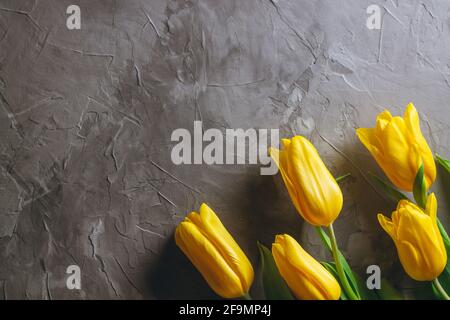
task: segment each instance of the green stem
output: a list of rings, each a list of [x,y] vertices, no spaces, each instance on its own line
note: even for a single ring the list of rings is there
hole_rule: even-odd
[[[427,200],[427,191],[425,178],[424,171],[424,166],[423,161],[416,175],[413,185],[413,195],[415,202],[416,200],[417,205],[423,209],[425,209]]]
[[[351,173],[347,173],[347,174],[340,176],[335,179],[337,183],[339,183],[344,180],[350,176],[351,176]]]
[[[445,300],[450,300],[450,298],[449,296],[440,283],[438,279],[439,278],[437,278],[433,280],[435,287]]]
[[[252,298],[249,293],[245,293],[241,298],[244,300],[252,300]]]
[[[355,294],[351,288],[347,278],[342,267],[341,262],[338,255],[339,251],[337,244],[337,243],[332,224],[330,224],[328,228],[330,235],[333,256],[338,274],[339,277],[344,290],[349,298],[351,299],[349,300],[361,300]]]
[[[414,196],[414,199],[416,203],[419,207],[420,208],[425,211],[426,205],[427,198],[423,199],[423,197],[419,196],[412,195]],[[427,195],[424,196],[427,197]]]

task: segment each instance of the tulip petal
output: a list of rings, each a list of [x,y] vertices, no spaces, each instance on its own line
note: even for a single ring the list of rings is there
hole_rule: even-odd
[[[413,244],[405,240],[403,240],[396,243],[396,245],[400,260],[407,274],[412,278],[418,281],[423,280],[420,274],[424,272],[422,272],[416,267],[423,264],[421,258],[418,252]]]
[[[400,260],[406,272],[414,279],[420,281],[429,281],[439,276],[446,264],[447,258],[442,238],[439,232],[435,218],[431,217],[435,214],[437,207],[435,195],[430,195],[427,204],[427,213],[423,212],[417,205],[407,200],[403,200],[399,201],[397,208],[392,215],[392,224],[395,231],[395,237],[392,237],[396,245]],[[385,228],[389,233],[389,227]],[[380,224],[383,224],[380,219]]]
[[[430,216],[433,222],[437,224],[437,201],[436,197],[434,193],[431,193],[428,197],[427,201],[426,206],[425,212]]]
[[[394,117],[386,110],[381,113],[377,116],[376,124],[374,128],[360,128],[355,131],[361,141],[374,157],[377,162],[391,181],[394,184],[400,189],[406,191],[412,191],[414,179],[421,164],[424,163],[427,189],[431,186],[436,177],[436,168],[432,153],[420,130],[420,124],[418,112],[412,103],[409,103],[406,108],[403,117],[398,116]]]
[[[289,148],[291,141],[290,139],[281,139],[283,146],[285,150],[288,148]]]
[[[309,283],[306,283],[310,288],[315,290],[317,295],[318,295],[323,299],[338,299],[340,295],[340,288],[337,284],[337,282],[333,276],[316,260],[307,252],[306,252],[296,240],[289,236],[287,236],[286,247],[286,254],[288,260],[294,268],[303,273],[304,276]],[[339,287],[338,293],[336,295],[336,290],[330,290]]]
[[[194,265],[199,271],[210,286],[216,293],[225,298],[235,298],[241,296],[244,291],[239,278],[224,259],[221,254],[216,248],[202,233],[194,223],[188,221],[184,221],[176,228],[175,239],[176,243]]]
[[[254,274],[253,269],[250,262],[242,250],[224,226],[212,209],[204,203],[200,207],[200,215],[197,215],[196,224],[201,231],[216,248],[230,267],[240,279],[244,290],[248,290],[253,280]]]
[[[342,209],[343,199],[342,193],[335,179],[328,170],[323,162],[314,146],[305,138],[301,136],[296,136],[291,139],[291,143],[287,152],[287,173],[291,180],[297,193],[299,206],[300,208],[299,213],[310,223],[314,225],[327,226],[334,221]]]
[[[413,104],[414,103],[409,103],[406,108],[404,114],[404,120],[406,125],[412,134],[416,137],[417,137],[422,134],[421,133],[419,117],[418,113],[416,109]]]
[[[382,228],[393,238],[395,238],[395,233],[394,226],[391,220],[382,214],[380,212],[377,216],[379,222]]]
[[[415,149],[416,144],[411,142],[410,136],[403,118],[399,117],[394,117],[386,127],[383,134],[382,139],[384,154],[383,153],[384,160],[381,165],[383,170],[392,182],[399,188],[407,191],[411,191],[413,186],[413,182],[419,167],[422,161],[420,153]]]
[[[299,202],[299,197],[297,193],[293,183],[289,177],[287,170],[287,157],[286,155],[287,151],[281,151],[277,149],[273,148],[269,148],[269,153],[272,158],[275,162],[278,167],[282,177],[291,199],[297,211],[301,212],[301,208]],[[290,140],[286,139],[282,139],[284,147],[288,148],[290,144]]]
[[[381,153],[379,140],[375,134],[375,129],[371,128],[359,128],[355,131],[358,137],[363,144],[375,158],[378,161],[377,159],[379,159]]]
[[[419,116],[417,111],[413,104],[409,103],[406,108],[404,115],[404,120],[412,138],[411,144],[415,145],[417,154],[416,157],[419,162],[418,167],[423,161],[425,168],[425,177],[427,186],[427,190],[435,180],[436,175],[436,171],[435,162],[431,151],[428,145],[421,132]]]
[[[389,121],[393,118],[390,112],[388,111],[390,110],[385,109],[384,111],[380,113],[377,117],[377,120]]]
[[[422,157],[424,163],[425,169],[425,176],[427,189],[429,189],[434,182],[436,178],[436,165],[431,151],[424,138],[422,136],[423,143],[420,144],[419,148],[421,149]]]
[[[278,235],[272,248],[274,258],[282,276],[286,281],[288,285],[298,299],[338,299],[341,291],[340,287],[336,280],[322,265],[305,251],[296,240],[288,235]]]
[[[386,126],[391,122],[392,118],[393,118],[391,114],[388,110],[384,110],[383,112],[378,115],[376,119],[375,132],[377,136],[381,136]]]

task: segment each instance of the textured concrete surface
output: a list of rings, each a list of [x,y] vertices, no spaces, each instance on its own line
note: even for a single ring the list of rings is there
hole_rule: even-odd
[[[334,175],[350,172],[353,176],[342,184],[346,204],[335,226],[339,242],[350,263],[362,275],[368,264],[380,264],[383,274],[401,289],[413,286],[399,266],[392,243],[376,223],[376,212],[389,212],[394,205],[375,192],[366,179],[367,169],[380,173],[371,157],[355,137],[355,127],[373,125],[376,114],[388,106],[394,114],[402,113],[406,103],[413,100],[420,113],[423,132],[434,151],[450,158],[450,57],[449,1],[346,1],[230,0],[224,1],[0,0],[0,297],[11,299],[76,299],[207,298],[215,296],[173,242],[173,229],[189,211],[196,209],[202,201],[212,206],[258,268],[256,240],[269,244],[277,233],[287,232],[295,236],[316,258],[328,258],[314,230],[300,219],[288,199],[280,176],[261,176],[257,165],[172,165],[170,132],[177,128],[192,128],[194,120],[202,120],[205,128],[280,128],[282,136],[305,135],[315,144]],[[82,290],[67,290],[65,269],[73,263],[82,267]],[[373,3],[381,6],[382,30],[369,30],[366,26],[366,7]],[[81,30],[66,29],[66,7],[72,3],[81,6]],[[448,223],[441,182],[433,186],[439,197],[441,218]],[[253,295],[261,298],[261,288],[255,283]]]

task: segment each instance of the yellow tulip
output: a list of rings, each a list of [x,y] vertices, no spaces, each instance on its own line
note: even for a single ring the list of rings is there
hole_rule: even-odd
[[[447,260],[447,256],[442,237],[437,226],[437,202],[434,193],[428,197],[425,212],[413,203],[406,200],[401,200],[398,204],[396,211],[393,212],[391,220],[381,214],[378,214],[378,220],[382,227],[391,237],[395,243],[400,260],[405,270],[410,277],[418,281],[430,281],[438,277],[445,267]]]
[[[421,132],[418,114],[413,104],[409,103],[406,108],[403,118],[399,116],[394,117],[386,110],[378,115],[376,121],[376,126],[373,128],[359,128],[356,132],[360,140],[370,152],[391,182],[401,189],[407,191],[412,191],[415,178],[419,168],[423,162],[424,166],[424,175],[427,188],[431,186],[435,179],[436,175],[436,168],[432,153],[428,145]]]
[[[343,201],[342,193],[336,181],[324,164],[314,146],[305,138],[301,136],[295,136],[291,139],[282,139],[284,150],[280,150],[270,147],[269,152],[279,168],[286,187],[293,203],[297,210],[303,218],[311,224],[317,226],[329,226],[337,217],[342,209]]]
[[[282,277],[294,294],[296,298],[304,300],[335,300],[339,299],[341,293],[341,289],[336,279],[316,260],[303,249],[298,242],[286,233],[285,235],[277,235],[275,241],[272,245],[272,253],[278,269]]]
[[[219,295],[225,298],[235,298],[243,296],[248,293],[250,287],[253,281],[254,273],[251,263],[216,215],[206,204],[202,204],[200,208],[200,214],[194,212],[190,213],[180,225],[176,228],[175,235],[175,239],[176,243],[199,271],[212,289]]]

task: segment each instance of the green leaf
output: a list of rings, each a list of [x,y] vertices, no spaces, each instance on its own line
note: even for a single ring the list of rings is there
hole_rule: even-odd
[[[444,290],[448,293],[450,293],[450,238],[445,229],[443,225],[439,219],[437,219],[437,224],[442,237],[447,254],[447,263],[442,273],[438,278],[439,281]],[[443,185],[443,190],[447,196],[447,207],[450,203],[450,194],[448,193],[450,189],[450,161],[436,154],[435,157],[437,162],[441,167],[444,170],[443,173],[447,173],[441,181]],[[435,288],[434,284],[432,284],[432,288],[435,295],[436,296],[442,299],[441,295]]]
[[[335,179],[337,183],[339,183],[343,181],[347,178],[351,176],[351,175],[352,174],[349,173],[345,174],[341,176],[340,176]]]
[[[413,194],[414,198],[417,203],[421,208],[425,208],[427,199],[427,192],[426,185],[424,177],[424,167],[423,163],[422,163],[416,175],[413,187]]]
[[[321,263],[333,276],[338,282],[342,289],[342,284],[339,278],[337,270],[334,262],[321,262]],[[340,299],[343,300],[349,300],[344,290],[341,290],[341,294]]]
[[[436,155],[436,162],[439,164],[437,168],[437,173],[438,173],[441,186],[442,194],[441,199],[445,199],[444,200],[448,209],[450,209],[450,161],[443,158],[438,155]],[[448,213],[450,214],[450,210]]]
[[[437,223],[439,231],[440,231],[441,235],[443,238],[444,244],[446,248],[446,249],[450,249],[450,238],[441,222],[439,221],[441,220],[437,219]]]
[[[444,242],[445,247],[448,253],[450,249],[450,238],[445,229],[438,217],[437,222],[438,228],[440,232]],[[444,161],[446,162],[449,167],[450,165],[450,163],[449,161],[441,158],[440,159],[438,155],[435,156],[439,159],[441,160],[439,161]],[[448,169],[450,175],[450,167]]]
[[[443,195],[445,196],[446,204],[447,202],[447,207],[450,208],[450,161],[443,158],[438,155],[436,155],[436,161],[439,165],[437,168],[437,172],[439,175],[439,179],[442,186]]]
[[[404,300],[404,299],[400,293],[393,287],[387,279],[383,278],[381,280],[381,288],[380,290],[376,290],[376,293],[381,300]]]
[[[397,202],[404,199],[408,199],[408,197],[393,187],[392,185],[370,172],[368,172],[370,180],[378,187],[384,191],[389,198],[395,202]]]
[[[437,154],[434,156],[436,157],[436,161],[450,174],[450,161],[441,157]]]
[[[360,289],[361,297],[364,300],[403,300],[403,298],[395,288],[391,285],[387,279],[383,278],[381,280],[381,289],[376,289],[372,290],[368,289],[362,278],[358,274],[352,273]],[[342,285],[339,279],[337,272],[336,267],[334,262],[320,262],[336,279],[342,287]],[[348,300],[348,298],[343,290],[341,296],[341,300]]]
[[[258,242],[258,246],[260,254],[260,259],[262,274],[263,285],[266,299],[271,300],[292,300],[294,299],[288,287],[280,275],[271,252],[267,247]]]
[[[441,274],[438,278],[438,279],[441,284],[441,285],[447,293],[450,293],[450,264],[449,259],[447,259],[447,263],[442,273]],[[450,238],[448,235],[439,219],[438,218],[437,222],[439,230],[443,239],[444,245],[447,253],[447,257],[450,257]],[[433,288],[434,290],[434,286],[433,284]]]
[[[359,292],[357,282],[354,276],[354,274],[350,267],[345,258],[339,250],[338,252],[338,258],[340,261],[345,274],[351,287],[351,288],[356,295],[360,298],[361,296]],[[332,252],[331,241],[329,237],[324,230],[320,227],[316,227],[316,229],[322,241],[330,252]]]

